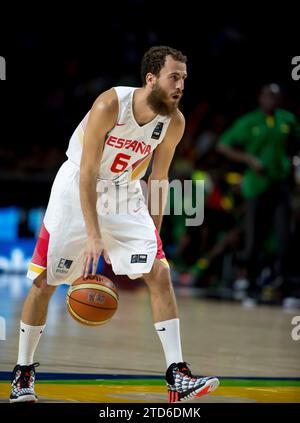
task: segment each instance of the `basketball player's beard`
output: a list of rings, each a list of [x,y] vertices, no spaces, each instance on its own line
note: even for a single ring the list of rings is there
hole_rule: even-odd
[[[171,116],[175,111],[178,107],[179,103],[175,103],[167,102],[167,95],[165,91],[156,83],[156,85],[155,85],[150,93],[147,98],[147,102],[150,108],[156,113],[162,116]]]

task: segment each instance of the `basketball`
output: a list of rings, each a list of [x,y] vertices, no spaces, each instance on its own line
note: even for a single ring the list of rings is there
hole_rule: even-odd
[[[81,277],[74,281],[68,290],[66,299],[67,303],[67,308],[71,316],[77,321],[85,325],[92,326],[97,326],[107,323],[112,318],[116,311],[118,306],[119,297],[117,288],[113,282],[108,278],[102,275],[89,275],[85,278]]]

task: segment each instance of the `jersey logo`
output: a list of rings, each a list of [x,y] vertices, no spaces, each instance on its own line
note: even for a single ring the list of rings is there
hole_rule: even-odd
[[[152,134],[151,138],[158,140],[161,134],[163,127],[163,122],[158,122]]]
[[[124,123],[116,123],[116,126],[122,126],[126,124],[126,122]]]
[[[106,145],[119,149],[130,149],[134,152],[136,153],[140,153],[144,155],[148,155],[151,151],[151,144],[147,145],[144,141],[133,140],[129,139],[121,138],[110,135],[108,139],[106,141]]]

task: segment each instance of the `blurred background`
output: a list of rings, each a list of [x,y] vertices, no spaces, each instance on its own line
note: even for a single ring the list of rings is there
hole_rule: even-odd
[[[291,9],[287,20],[284,9],[279,17],[272,9],[266,14],[248,7],[236,17],[216,9],[202,14],[192,2],[177,5],[166,2],[159,4],[143,0],[129,0],[106,6],[105,11],[99,12],[88,6],[84,10],[72,8],[66,16],[58,10],[37,9],[34,16],[28,5],[18,7],[18,14],[3,15],[0,36],[0,55],[6,58],[6,81],[0,83],[1,136],[0,151],[0,282],[5,285],[6,275],[24,275],[32,253],[56,172],[66,158],[65,154],[71,134],[101,92],[113,86],[122,85],[140,86],[140,63],[145,50],[154,45],[169,45],[182,51],[188,58],[188,76],[181,108],[186,118],[186,130],[172,165],[170,179],[205,180],[205,211],[203,224],[198,227],[185,227],[185,216],[165,216],[161,234],[165,251],[171,266],[174,284],[186,294],[230,301],[241,301],[247,304],[264,304],[300,307],[300,269],[297,262],[300,224],[300,81],[292,79],[292,58],[300,54],[296,26],[293,22]],[[248,146],[268,144],[268,158],[274,165],[270,177],[266,163],[261,174],[251,166],[255,176],[269,179],[263,189],[245,196],[243,186],[251,165],[231,159],[217,147],[223,143],[236,147],[263,161],[260,154],[263,149]],[[259,92],[266,83],[270,88],[269,96],[279,102],[271,113],[260,112]],[[244,128],[245,140],[232,135],[245,116],[253,122]],[[249,221],[249,203],[261,210],[259,223]],[[278,196],[277,183],[283,182],[285,195]],[[128,288],[134,283],[119,277],[118,282]],[[287,164],[284,173],[280,173],[281,160],[283,155]],[[249,114],[256,110],[255,123]],[[111,269],[101,269],[109,275]],[[286,111],[278,115],[278,109]]]

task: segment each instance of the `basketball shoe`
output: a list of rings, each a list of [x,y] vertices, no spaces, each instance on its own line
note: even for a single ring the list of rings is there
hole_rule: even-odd
[[[200,377],[192,375],[190,370],[185,362],[175,363],[171,364],[167,370],[166,374],[166,378],[168,391],[168,402],[170,403],[193,399],[209,393],[216,389],[219,385],[219,380],[215,377]]]
[[[34,363],[31,365],[25,366],[16,365],[13,371],[11,381],[12,389],[10,397],[10,402],[37,402],[38,400],[34,390],[35,374],[35,368],[39,366],[39,363]]]

